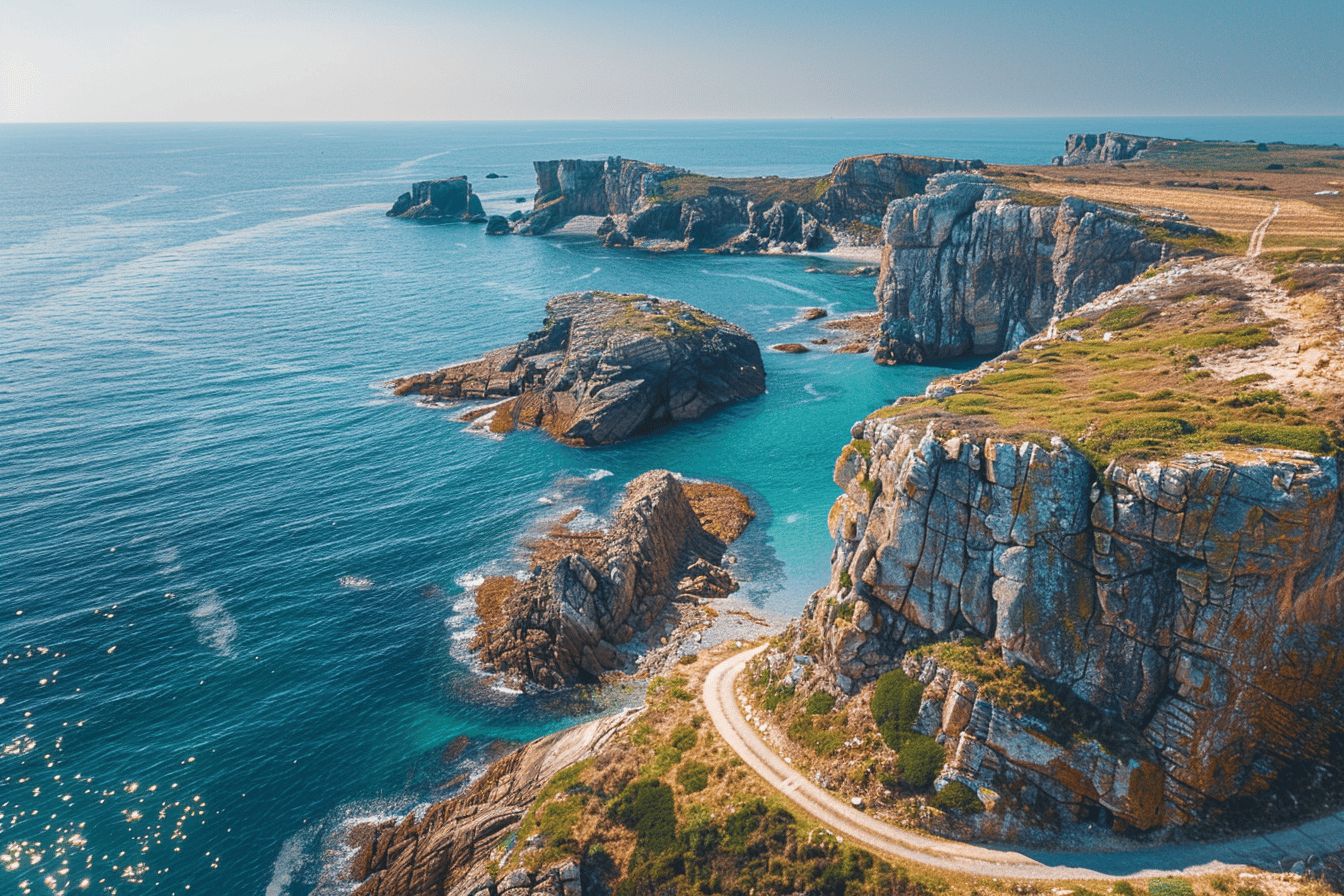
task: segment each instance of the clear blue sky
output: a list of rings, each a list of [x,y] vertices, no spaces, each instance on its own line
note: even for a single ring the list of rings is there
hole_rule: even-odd
[[[179,0],[4,0],[0,20],[0,121],[327,120],[983,116],[1170,114],[1344,114],[1344,0],[1117,0],[1101,3],[1030,0],[819,0],[646,2],[642,0],[401,0],[244,0],[210,4]]]

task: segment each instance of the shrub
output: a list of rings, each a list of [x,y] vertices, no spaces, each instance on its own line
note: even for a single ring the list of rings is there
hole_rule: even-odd
[[[1135,891],[1132,885],[1127,881],[1119,881],[1112,886],[1111,892],[1117,896],[1135,896]]]
[[[789,738],[796,743],[824,756],[832,755],[842,747],[845,739],[845,729],[818,725],[810,716],[801,716],[790,724],[787,733]]]
[[[811,715],[821,715],[826,714],[832,711],[835,705],[836,700],[835,696],[827,692],[821,691],[817,691],[808,698],[806,705],[806,712]]]
[[[847,621],[852,621],[855,609],[855,601],[851,600],[837,604],[835,611],[835,618]],[[848,578],[848,572],[842,573],[842,581]]]
[[[933,804],[940,809],[961,814],[975,814],[983,811],[984,807],[977,795],[970,787],[959,781],[951,781],[938,791],[933,800]]]
[[[676,827],[675,804],[673,793],[669,786],[658,780],[641,779],[630,783],[610,804],[609,813],[613,819],[635,832],[637,849],[649,853],[660,853],[668,850],[676,844]]]
[[[1193,888],[1188,881],[1178,878],[1157,878],[1150,881],[1148,885],[1149,896],[1193,896]]]
[[[693,725],[684,723],[676,726],[672,731],[669,738],[669,743],[676,749],[683,752],[694,747],[697,741],[697,734]]]
[[[887,745],[894,749],[900,749],[904,739],[910,735],[917,719],[923,686],[900,670],[896,669],[883,675],[877,681],[870,704],[874,720]]]
[[[847,589],[851,589],[853,586],[853,580],[847,568],[841,571],[839,578],[839,583],[842,588]]]
[[[767,689],[762,702],[763,707],[768,711],[773,712],[782,703],[793,696],[794,688],[793,684],[785,684],[783,685],[771,685]]]
[[[708,785],[710,769],[708,765],[697,761],[689,760],[680,767],[677,776],[678,782],[687,793],[696,793],[705,789]]]
[[[946,758],[944,749],[934,738],[924,735],[912,734],[906,738],[900,749],[899,762],[902,780],[912,789],[921,790],[930,787],[941,770]]]

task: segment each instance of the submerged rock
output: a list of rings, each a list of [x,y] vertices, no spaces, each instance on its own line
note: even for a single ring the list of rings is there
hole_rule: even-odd
[[[555,529],[533,548],[532,571],[525,580],[499,576],[485,581],[475,597],[480,621],[472,647],[486,668],[501,673],[512,682],[557,687],[598,680],[604,673],[626,668],[634,657],[621,646],[639,642],[660,624],[673,599],[692,600],[724,596],[737,588],[730,574],[720,566],[727,543],[738,537],[753,515],[744,496],[725,485],[683,482],[666,470],[647,472],[631,482],[609,528],[585,532]]]
[[[519,344],[487,353],[483,358],[392,381],[396,395],[417,394],[430,401],[497,400],[489,424],[492,431],[505,432],[517,427],[539,427],[560,441],[582,445],[612,444],[668,423],[697,418],[716,408],[762,394],[766,380],[759,347],[749,334],[730,323],[684,303],[637,294],[586,292],[560,295],[548,302],[545,326]]]
[[[401,195],[388,212],[386,216],[430,221],[453,220],[477,222],[486,220],[480,200],[473,191],[470,183],[464,175],[443,180],[425,181],[414,183],[410,191]]]

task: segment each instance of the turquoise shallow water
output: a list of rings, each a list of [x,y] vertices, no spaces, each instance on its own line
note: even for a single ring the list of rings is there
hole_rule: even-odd
[[[519,338],[538,324],[548,295],[580,288],[644,291],[687,300],[745,326],[765,343],[806,339],[814,328],[795,323],[798,308],[822,304],[835,312],[871,310],[871,280],[804,273],[809,260],[610,252],[580,238],[486,238],[479,226],[421,226],[386,219],[381,212],[412,179],[468,173],[494,212],[532,195],[531,159],[620,154],[726,174],[819,174],[845,154],[884,150],[970,156],[1021,163],[1047,160],[1068,131],[1101,125],[1190,136],[1329,141],[1344,139],[1340,119],[1067,121],[0,127],[0,139],[0,822],[0,892],[61,892],[89,879],[89,892],[306,893],[318,884],[342,818],[405,811],[481,763],[490,740],[530,738],[629,695],[563,700],[519,697],[483,687],[462,652],[471,614],[465,586],[483,571],[509,569],[517,537],[564,508],[604,512],[625,480],[656,465],[741,485],[762,513],[740,548],[745,597],[774,619],[790,616],[827,576],[831,464],[853,421],[890,398],[919,391],[941,369],[877,367],[865,356],[767,354],[766,397],[617,448],[580,451],[525,432],[501,442],[467,433],[445,413],[390,398],[377,385],[391,375],[425,369]],[[463,733],[473,739],[465,757],[444,756],[444,746]]]

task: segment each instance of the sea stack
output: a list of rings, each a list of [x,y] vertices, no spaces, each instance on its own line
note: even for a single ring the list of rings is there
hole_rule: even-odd
[[[588,446],[614,443],[669,423],[695,419],[719,407],[759,395],[764,391],[765,375],[759,346],[748,333],[725,321],[682,302],[641,295],[591,291],[564,294],[549,300],[544,326],[518,344],[490,352],[482,358],[395,380],[390,384],[397,395],[416,394],[429,401],[495,401],[487,425],[494,433],[535,426],[565,443]]]
[[[387,213],[387,217],[392,217],[430,221],[459,221],[482,222],[487,220],[479,198],[465,175],[441,180],[425,181],[414,183],[410,191],[402,194]]]

